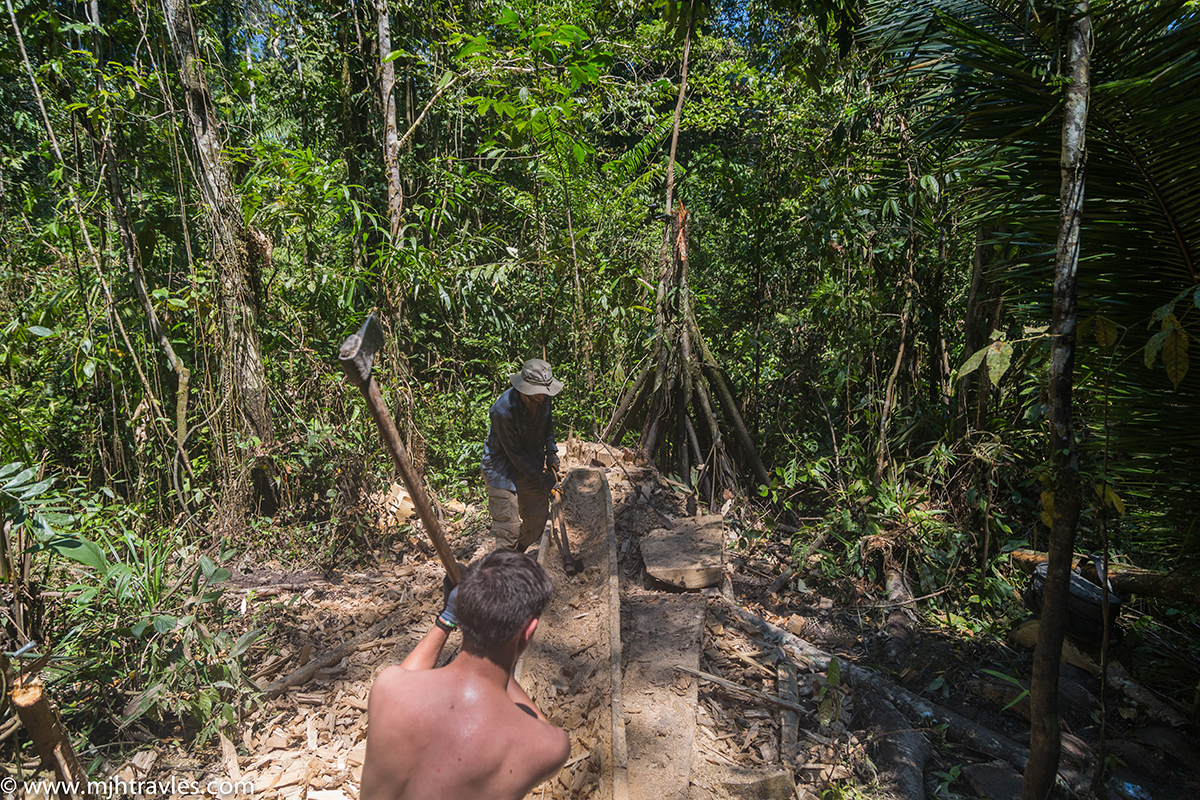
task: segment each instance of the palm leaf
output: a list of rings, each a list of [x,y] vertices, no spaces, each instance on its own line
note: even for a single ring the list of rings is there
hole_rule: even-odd
[[[1108,405],[1109,451],[1117,454],[1132,492],[1163,497],[1191,518],[1200,492],[1200,465],[1194,456],[1200,446],[1200,369],[1187,369],[1181,343],[1200,335],[1200,314],[1189,294],[1174,304],[1181,327],[1168,366],[1160,359],[1148,370],[1140,354],[1159,326],[1149,324],[1198,280],[1200,249],[1200,192],[1195,191],[1200,162],[1200,15],[1183,0],[1141,3],[1123,1],[1093,4],[1094,39],[1085,214],[1078,285],[1081,317],[1101,315],[1121,333],[1115,348],[1103,348],[1094,340],[1080,343],[1077,382],[1084,417],[1094,430]],[[993,277],[1004,285],[1012,308],[1035,320],[1047,318],[1058,210],[1061,91],[1054,78],[1059,43],[1053,10],[1023,3],[947,0],[917,6],[874,5],[864,39],[889,66],[883,74],[925,114],[927,137],[952,135],[961,148],[951,157],[972,175],[980,189],[969,212],[977,222],[1005,228],[1016,257],[996,263]]]

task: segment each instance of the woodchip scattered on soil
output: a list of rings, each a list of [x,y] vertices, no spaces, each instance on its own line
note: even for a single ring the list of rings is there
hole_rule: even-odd
[[[387,559],[378,570],[344,574],[334,582],[315,574],[288,575],[276,570],[245,577],[226,597],[238,604],[247,627],[270,620],[272,633],[252,650],[249,669],[261,686],[279,679],[378,624],[378,633],[300,684],[264,701],[243,722],[237,741],[223,739],[197,754],[182,740],[162,739],[124,759],[111,773],[125,782],[154,781],[154,791],[140,793],[145,797],[239,796],[235,793],[169,794],[162,786],[238,784],[254,800],[356,800],[365,744],[367,694],[377,670],[402,658],[426,632],[441,603],[441,565],[429,552],[407,547],[403,562]],[[710,594],[701,638],[698,676],[680,675],[677,690],[695,683],[696,719],[689,797],[730,798],[729,773],[786,768],[798,798],[805,800],[838,781],[868,786],[876,779],[866,722],[855,720],[858,687],[845,678],[831,686],[825,663],[786,652],[718,595]],[[554,602],[562,611],[559,630],[538,633],[558,648],[597,667],[534,677],[534,698],[551,719],[572,731],[572,755],[562,775],[533,792],[531,797],[608,798],[598,777],[609,744],[604,717],[611,685],[598,632],[587,627],[600,600],[599,572],[566,579],[553,548],[545,560],[560,588]],[[884,614],[858,627],[839,625],[834,601],[811,594],[790,605],[788,616],[775,614],[779,592],[789,592],[777,579],[791,555],[753,546],[726,565],[727,579],[720,592],[783,630],[841,653],[850,673],[872,625],[884,628]],[[683,514],[679,490],[640,462],[605,460],[613,497],[623,601],[652,596],[667,588],[648,580],[640,567],[637,538]],[[469,510],[448,525],[455,555],[466,564],[491,546],[477,510]],[[586,465],[601,453],[578,445],[568,458]],[[454,639],[442,661],[456,654]],[[982,695],[994,690],[975,686]]]

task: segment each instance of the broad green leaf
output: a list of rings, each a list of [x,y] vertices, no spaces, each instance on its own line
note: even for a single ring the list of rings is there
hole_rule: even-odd
[[[14,492],[23,489],[29,480],[35,477],[38,469],[31,467],[22,471],[2,486],[0,486],[0,492]]]
[[[1105,485],[1105,489],[1104,493],[1106,502],[1112,507],[1121,515],[1125,515],[1125,506],[1123,501],[1110,485]]]
[[[41,494],[53,484],[54,478],[49,478],[41,481],[28,487],[23,488],[19,499],[23,501],[31,499]]]
[[[516,12],[511,8],[506,8],[501,11],[497,17],[496,22],[497,25],[508,26],[518,24],[519,20]]]
[[[1108,348],[1116,344],[1118,334],[1115,323],[1101,315],[1096,315],[1094,323],[1094,330],[1097,343],[1103,348]]]
[[[447,86],[455,77],[453,72],[449,71],[445,71],[439,79],[435,89],[439,91]]]
[[[1042,510],[1040,514],[1041,521],[1047,528],[1052,527],[1054,512],[1054,496],[1052,492],[1044,490],[1041,494],[1041,500]]]
[[[237,658],[244,654],[263,632],[263,627],[252,629],[239,637],[230,651],[230,657]]]
[[[1162,348],[1165,340],[1170,331],[1164,330],[1157,333],[1152,337],[1148,341],[1144,349],[1144,363],[1147,368],[1152,368],[1158,354]]]
[[[998,341],[992,343],[987,349],[986,358],[989,377],[993,385],[999,385],[1000,380],[1010,365],[1013,352],[1013,345],[1006,341]]]
[[[1173,327],[1168,333],[1162,347],[1162,355],[1168,378],[1172,381],[1173,385],[1176,390],[1187,372],[1189,367],[1188,348],[1188,337],[1185,331],[1180,327]]]
[[[485,35],[480,35],[473,38],[461,48],[457,56],[460,59],[464,58],[487,49],[491,45]]]
[[[969,357],[959,369],[958,374],[958,379],[962,378],[974,371],[982,364],[988,352],[989,346],[981,349]]]
[[[153,621],[153,626],[156,632],[161,633],[167,633],[175,629],[178,623],[177,617],[169,615],[157,615]]]
[[[48,337],[54,335],[53,331],[42,326],[35,326],[29,326],[30,333],[41,338]]]
[[[71,535],[66,535],[54,540],[50,543],[51,549],[65,557],[92,568],[103,574],[108,574],[108,566],[106,558],[102,550],[93,542],[82,537]]]
[[[840,663],[835,655],[830,657],[827,669],[827,676],[830,686],[837,688],[840,684]]]

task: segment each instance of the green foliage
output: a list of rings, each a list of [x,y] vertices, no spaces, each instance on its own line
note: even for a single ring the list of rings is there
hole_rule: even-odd
[[[842,709],[841,676],[841,666],[836,656],[831,656],[823,679],[815,681],[813,695],[818,704],[818,723],[822,731],[828,732],[832,726],[840,720]]]
[[[375,375],[427,479],[438,493],[477,497],[487,408],[519,362],[546,356],[568,385],[555,403],[561,434],[594,435],[650,348],[663,232],[660,214],[689,6],[524,1],[474,6],[390,4],[404,206],[396,232],[387,218],[373,17],[364,6],[198,4],[193,8],[240,218],[261,250],[244,303],[256,311],[275,441],[252,438],[224,377],[229,316],[175,62],[158,6],[111,6],[97,29],[80,6],[17,4],[14,10],[63,160],[55,156],[12,36],[0,38],[0,403],[0,463],[29,464],[0,472],[4,503],[53,587],[80,593],[47,614],[48,635],[72,654],[56,677],[76,694],[72,714],[147,719],[197,716],[200,727],[230,725],[246,704],[239,642],[217,589],[220,566],[202,560],[195,539],[215,511],[255,494],[229,484],[225,458],[244,460],[278,495],[273,517],[252,518],[235,545],[272,548],[292,562],[351,560],[373,521],[367,497],[391,476],[388,456],[332,355],[369,310],[379,311],[388,336]],[[1057,209],[1056,15],[959,0],[920,7],[753,1],[735,6],[700,3],[675,161],[675,192],[689,211],[690,282],[697,317],[772,475],[756,499],[772,512],[809,518],[792,539],[797,557],[825,533],[822,570],[878,579],[869,546],[889,546],[925,594],[960,585],[934,602],[941,622],[975,633],[1008,612],[1004,550],[1038,540],[1045,458],[1048,256]],[[1195,547],[1195,381],[1190,343],[1196,335],[1194,158],[1195,9],[1167,2],[1097,8],[1096,65],[1076,391],[1088,499],[1080,539],[1091,542],[1103,517],[1120,550],[1173,558]],[[148,300],[191,380],[179,442],[178,379],[136,296],[93,136],[112,142]],[[127,708],[102,704],[113,682],[137,701]],[[865,15],[858,51],[844,46]]]
[[[257,688],[242,674],[241,663],[245,653],[262,631],[256,628],[236,636],[228,629],[235,616],[224,607],[222,584],[230,574],[205,555],[194,555],[195,548],[181,547],[166,537],[146,540],[118,524],[118,528],[95,528],[96,542],[77,534],[70,537],[76,544],[63,548],[61,539],[46,546],[86,568],[66,590],[75,595],[63,623],[68,632],[55,645],[75,667],[60,670],[54,680],[79,689],[76,712],[100,720],[107,713],[119,717],[122,727],[149,715],[158,720],[181,719],[195,731],[200,747],[214,731],[234,727]],[[97,682],[136,687],[129,701],[113,707],[93,693]]]

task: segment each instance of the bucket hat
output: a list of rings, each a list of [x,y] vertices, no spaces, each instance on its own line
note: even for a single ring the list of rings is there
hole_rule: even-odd
[[[563,388],[564,384],[552,376],[551,365],[544,360],[535,358],[525,361],[520,371],[510,376],[510,383],[522,394],[532,395],[541,394],[555,397]]]

